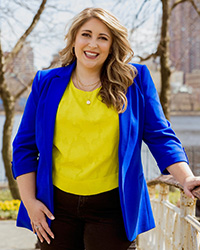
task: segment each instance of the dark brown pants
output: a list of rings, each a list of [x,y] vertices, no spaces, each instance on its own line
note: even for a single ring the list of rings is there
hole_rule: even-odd
[[[116,189],[100,194],[88,196],[82,196],[70,194],[62,191],[55,187],[55,219],[52,223],[51,228],[55,236],[55,240],[51,240],[51,244],[49,245],[45,242],[40,244],[41,250],[119,250],[127,250],[131,243],[127,238],[124,227],[120,205],[119,194],[118,189]]]

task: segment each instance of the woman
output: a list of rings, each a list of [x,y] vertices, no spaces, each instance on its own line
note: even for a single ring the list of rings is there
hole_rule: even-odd
[[[87,8],[75,17],[66,37],[67,45],[61,52],[62,67],[38,72],[35,77],[32,88],[17,135],[13,143],[13,173],[18,183],[22,201],[18,217],[17,225],[33,230],[41,241],[41,249],[78,249],[96,250],[127,249],[137,235],[154,227],[154,223],[147,188],[143,173],[140,154],[142,140],[148,145],[157,162],[160,169],[163,174],[171,173],[184,187],[185,193],[192,198],[191,190],[200,183],[200,177],[194,177],[189,167],[187,158],[180,142],[175,135],[165,118],[153,83],[146,66],[128,64],[133,54],[127,39],[127,31],[111,13],[99,8]]]

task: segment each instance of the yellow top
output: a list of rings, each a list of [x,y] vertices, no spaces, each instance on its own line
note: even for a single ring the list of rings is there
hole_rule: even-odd
[[[118,113],[113,109],[108,107],[100,101],[100,97],[97,97],[100,88],[90,92],[83,91],[76,88],[71,79],[61,100],[58,108],[55,125],[53,147],[53,184],[63,191],[79,195],[92,195],[111,190],[118,187],[118,155],[119,133],[119,122]],[[88,99],[91,103],[87,104]]]

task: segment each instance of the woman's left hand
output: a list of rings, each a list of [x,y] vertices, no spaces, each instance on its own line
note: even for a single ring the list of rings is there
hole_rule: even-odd
[[[194,197],[191,191],[195,188],[195,187],[200,186],[200,176],[197,177],[193,176],[189,176],[185,178],[183,185],[184,190],[185,194],[191,198],[195,199],[194,198]]]
[[[194,176],[189,166],[186,162],[177,162],[177,163],[170,165],[167,169],[174,177],[183,187],[185,194],[189,197],[194,199],[194,197],[191,191],[195,188],[195,187],[200,186],[200,176]]]

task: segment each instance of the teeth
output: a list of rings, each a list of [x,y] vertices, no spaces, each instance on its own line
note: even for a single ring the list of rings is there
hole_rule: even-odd
[[[85,52],[85,53],[87,56],[96,57],[98,54],[97,53]]]

